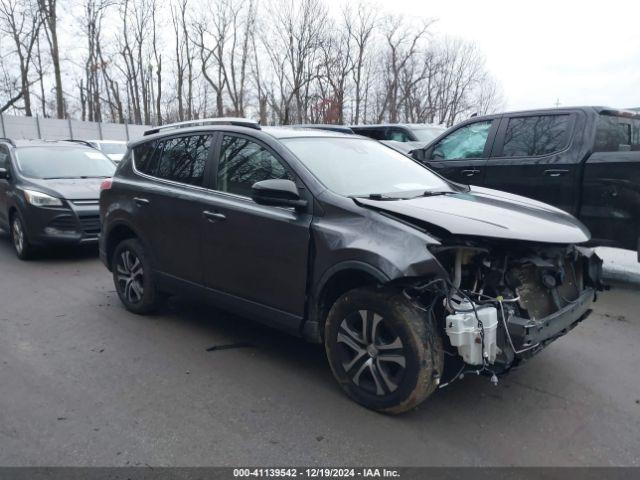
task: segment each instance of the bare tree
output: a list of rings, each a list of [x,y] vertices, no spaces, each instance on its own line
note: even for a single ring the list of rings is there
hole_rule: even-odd
[[[57,0],[37,0],[40,14],[44,22],[46,35],[50,48],[50,55],[54,71],[54,75],[56,98],[56,110],[57,118],[61,119],[65,117],[66,112],[63,88],[62,84],[61,63],[59,51],[58,32]]]
[[[30,1],[4,0],[0,3],[0,29],[12,39],[14,44],[14,51],[17,55],[20,74],[20,81],[21,97],[24,103],[25,115],[32,116],[31,97],[30,88],[31,82],[29,75],[32,64],[32,58],[40,30],[41,20],[34,5]]]
[[[272,2],[269,10],[270,28],[266,30],[263,39],[275,75],[277,79],[280,108],[279,121],[286,124],[291,122],[302,123],[308,119],[309,95],[312,82],[318,77],[318,61],[321,56],[323,43],[326,39],[327,11],[325,5],[319,0],[281,0]]]
[[[503,107],[500,85],[489,75],[482,54],[474,44],[453,38],[442,38],[431,34],[431,21],[380,14],[376,6],[362,0],[332,16],[325,0],[219,0],[206,4],[182,0],[170,0],[165,13],[158,0],[78,0],[83,12],[81,23],[82,43],[59,55],[58,32],[64,46],[68,43],[56,13],[57,0],[0,0],[0,106],[27,113],[55,111],[57,116],[76,114],[89,120],[146,123],[158,123],[215,115],[254,116],[264,124],[311,123],[421,122],[451,124],[472,113],[486,113]],[[20,31],[20,23],[4,21],[30,2],[36,2],[41,35],[30,34],[32,24],[25,22],[20,48],[24,55],[17,55],[16,42],[9,32]],[[119,12],[120,23],[106,20],[111,13]],[[59,72],[64,72],[72,87],[61,84]],[[40,40],[46,37],[49,48],[40,51]],[[46,89],[53,84],[55,99]]]
[[[368,75],[367,68],[372,64],[367,59],[369,48],[377,22],[377,16],[375,8],[372,8],[361,1],[357,6],[355,14],[348,5],[343,11],[343,17],[344,27],[349,38],[349,48],[356,50],[353,54],[353,65],[352,72],[354,87],[354,109],[353,122],[357,124],[361,119],[363,98],[365,79]]]

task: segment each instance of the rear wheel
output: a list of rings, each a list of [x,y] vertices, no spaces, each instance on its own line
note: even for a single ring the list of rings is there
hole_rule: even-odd
[[[349,396],[357,402],[371,409],[387,413],[398,414],[414,408],[437,389],[437,379],[441,375],[444,362],[442,340],[436,329],[421,311],[400,293],[392,289],[367,287],[350,291],[338,299],[329,313],[325,328],[325,348],[334,376]]]
[[[11,222],[11,238],[17,256],[22,260],[27,260],[33,257],[34,249],[30,243],[26,232],[25,225],[19,213],[16,212],[13,216]]]
[[[134,313],[141,314],[151,313],[159,308],[161,299],[156,288],[150,263],[142,245],[137,239],[125,239],[115,248],[111,262],[114,282],[119,298],[128,310]]]

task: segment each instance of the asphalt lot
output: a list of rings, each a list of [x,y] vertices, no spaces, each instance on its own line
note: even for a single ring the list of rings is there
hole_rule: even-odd
[[[110,276],[93,250],[52,252],[51,257],[23,263],[16,258],[5,235],[0,233],[0,465],[94,466],[137,465],[166,466],[235,465],[619,465],[640,465],[640,295],[635,289],[619,287],[601,296],[594,316],[494,387],[484,378],[470,377],[442,390],[415,411],[397,418],[369,412],[348,400],[333,381],[321,348],[205,306],[174,300],[163,314],[145,318],[126,312],[115,295]],[[210,351],[209,347],[248,341],[249,347]]]

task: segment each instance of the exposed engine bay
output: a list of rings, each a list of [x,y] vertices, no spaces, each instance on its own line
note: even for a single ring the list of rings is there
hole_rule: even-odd
[[[602,261],[591,249],[582,247],[508,243],[487,245],[480,243],[462,242],[458,245],[438,246],[431,249],[441,264],[450,274],[450,279],[437,279],[405,288],[405,295],[417,301],[443,333],[445,349],[445,369],[440,378],[440,385],[444,386],[470,372],[490,376],[493,383],[498,383],[498,376],[539,352],[551,342],[567,333],[591,313],[590,306],[596,298],[596,292],[605,288],[601,282]]]

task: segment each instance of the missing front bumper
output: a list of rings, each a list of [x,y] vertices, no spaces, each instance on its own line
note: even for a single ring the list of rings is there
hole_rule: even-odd
[[[556,312],[541,319],[528,319],[515,316],[510,317],[507,321],[509,332],[516,345],[521,345],[521,349],[532,347],[538,345],[542,347],[559,337],[565,334],[592,313],[590,308],[595,299],[595,290],[592,288],[586,288],[579,297],[569,304]]]

